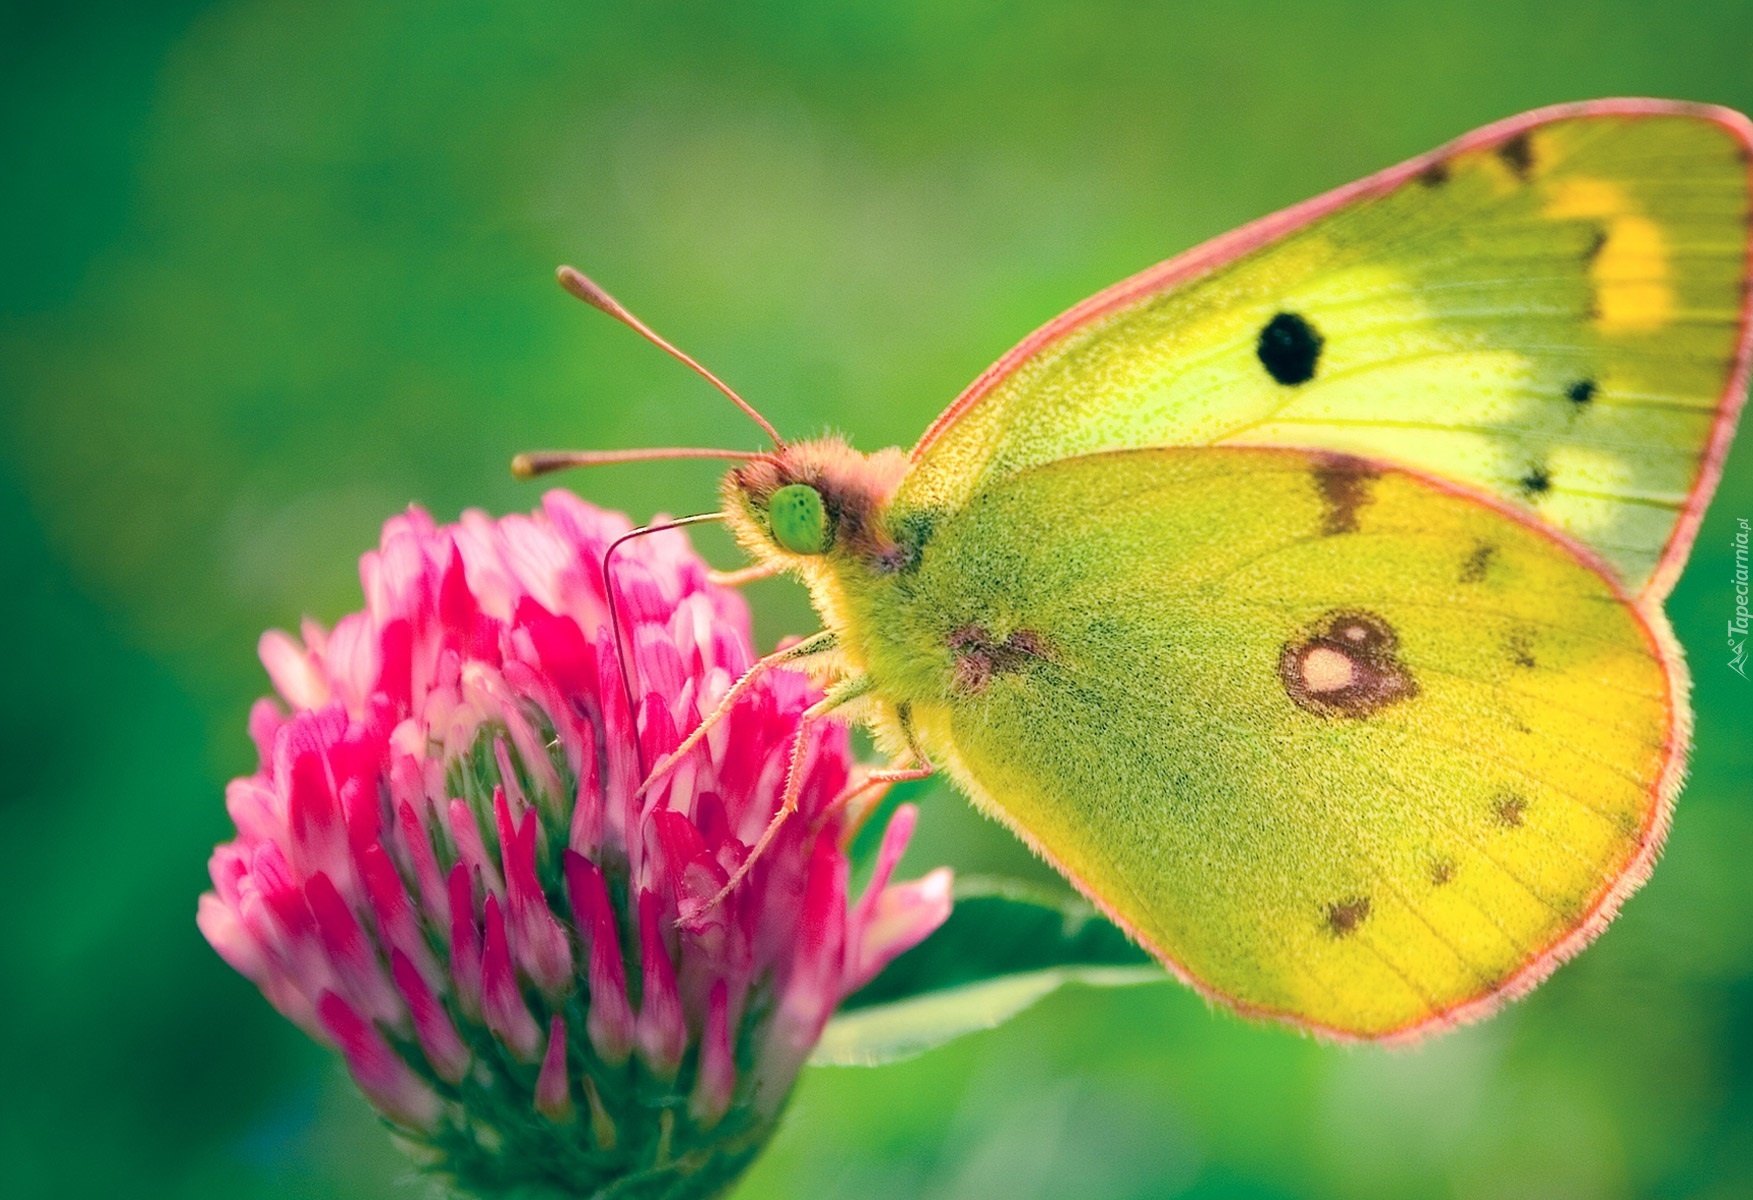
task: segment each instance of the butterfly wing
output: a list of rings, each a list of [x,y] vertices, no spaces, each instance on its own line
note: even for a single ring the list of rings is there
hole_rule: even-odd
[[[1099,294],[1032,335],[974,383],[921,439],[895,509],[925,518],[954,509],[1004,475],[1045,461],[1107,449],[1161,445],[1230,444],[1303,446],[1378,457],[1471,485],[1545,519],[1597,553],[1632,594],[1664,595],[1679,572],[1724,456],[1745,386],[1753,333],[1748,311],[1751,126],[1731,111],[1655,101],[1607,101],[1536,112],[1490,127],[1431,154],[1244,228]]]
[[[1080,456],[1011,474],[939,524],[905,585],[873,592],[871,662],[926,748],[987,812],[1008,823],[1133,935],[1213,998],[1340,1036],[1391,1039],[1462,1019],[1531,984],[1594,934],[1647,872],[1663,836],[1684,753],[1684,678],[1660,613],[1644,614],[1589,552],[1500,503],[1395,467],[1284,448],[1171,448]]]

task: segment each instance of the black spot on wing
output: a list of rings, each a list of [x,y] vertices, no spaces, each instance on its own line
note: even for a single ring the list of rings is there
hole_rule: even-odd
[[[1452,176],[1452,170],[1448,160],[1438,159],[1419,172],[1416,178],[1419,183],[1430,188],[1440,187],[1448,182]]]
[[[1255,350],[1259,360],[1273,379],[1281,385],[1293,386],[1305,383],[1314,377],[1324,340],[1305,318],[1295,313],[1279,312],[1262,328]]]
[[[1533,501],[1549,493],[1552,487],[1552,480],[1548,468],[1543,464],[1536,464],[1517,484],[1525,499]]]
[[[1496,154],[1518,179],[1525,182],[1532,176],[1536,166],[1536,161],[1530,133],[1524,132],[1507,140],[1496,148]]]
[[[1591,405],[1598,391],[1598,385],[1591,379],[1583,379],[1573,383],[1566,389],[1565,396],[1575,410],[1583,410]]]

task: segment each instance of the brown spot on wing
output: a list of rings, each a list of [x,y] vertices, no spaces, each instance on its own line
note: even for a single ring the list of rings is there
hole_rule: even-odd
[[[1331,455],[1323,458],[1313,471],[1315,482],[1323,503],[1322,534],[1328,536],[1354,532],[1358,529],[1358,513],[1361,508],[1371,502],[1373,482],[1379,478],[1379,472],[1365,460],[1343,455]]]
[[[1451,858],[1443,857],[1432,860],[1429,870],[1429,876],[1431,884],[1436,887],[1446,886],[1453,878],[1456,870],[1456,862]]]
[[[1326,913],[1326,925],[1334,937],[1345,937],[1354,932],[1370,915],[1371,903],[1368,896],[1349,898],[1329,904]]]
[[[1479,543],[1464,562],[1459,575],[1459,582],[1471,584],[1482,582],[1492,561],[1497,553],[1495,546],[1487,543]]]
[[[1511,660],[1517,666],[1527,670],[1537,666],[1533,651],[1533,634],[1524,628],[1511,631],[1506,643],[1506,648]]]
[[[990,679],[992,672],[990,662],[985,657],[975,654],[960,655],[956,661],[952,678],[952,685],[955,691],[964,694],[975,694],[983,691]]]
[[[1495,149],[1500,159],[1520,181],[1527,182],[1533,174],[1537,165],[1531,136],[1527,131],[1504,142]]]
[[[980,624],[968,624],[951,631],[946,638],[946,644],[956,659],[951,681],[953,690],[963,694],[973,694],[982,691],[994,677],[1022,671],[1030,662],[1050,657],[1050,647],[1044,638],[1033,630],[1017,629],[1000,642]]]
[[[1307,633],[1283,645],[1277,666],[1281,683],[1290,699],[1304,710],[1323,717],[1365,718],[1389,705],[1418,695],[1418,684],[1398,658],[1398,636],[1382,617],[1359,610],[1337,610],[1324,615]]]
[[[1418,173],[1416,177],[1419,183],[1427,187],[1438,187],[1448,182],[1453,174],[1449,161],[1440,159],[1433,162]]]
[[[1499,825],[1507,829],[1521,827],[1524,821],[1528,803],[1525,798],[1515,793],[1506,792],[1501,794],[1494,800],[1492,809],[1494,818]]]

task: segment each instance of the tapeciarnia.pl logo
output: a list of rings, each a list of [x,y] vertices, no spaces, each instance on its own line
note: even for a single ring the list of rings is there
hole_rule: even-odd
[[[1743,677],[1747,677],[1749,631],[1753,618],[1749,612],[1749,549],[1750,527],[1748,518],[1739,518],[1734,540],[1734,555],[1735,567],[1733,581],[1735,596],[1734,614],[1728,622],[1728,645],[1731,656],[1728,667]]]

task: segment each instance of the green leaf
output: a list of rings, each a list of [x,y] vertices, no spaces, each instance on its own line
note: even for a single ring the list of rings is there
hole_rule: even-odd
[[[921,944],[895,960],[874,980],[847,1000],[825,1030],[811,1060],[816,1064],[875,1065],[911,1057],[962,1034],[994,1027],[1068,981],[1108,987],[1156,981],[1168,978],[1149,956],[1081,899],[1051,894],[1008,881],[966,880],[958,884],[954,910],[943,926]]]

